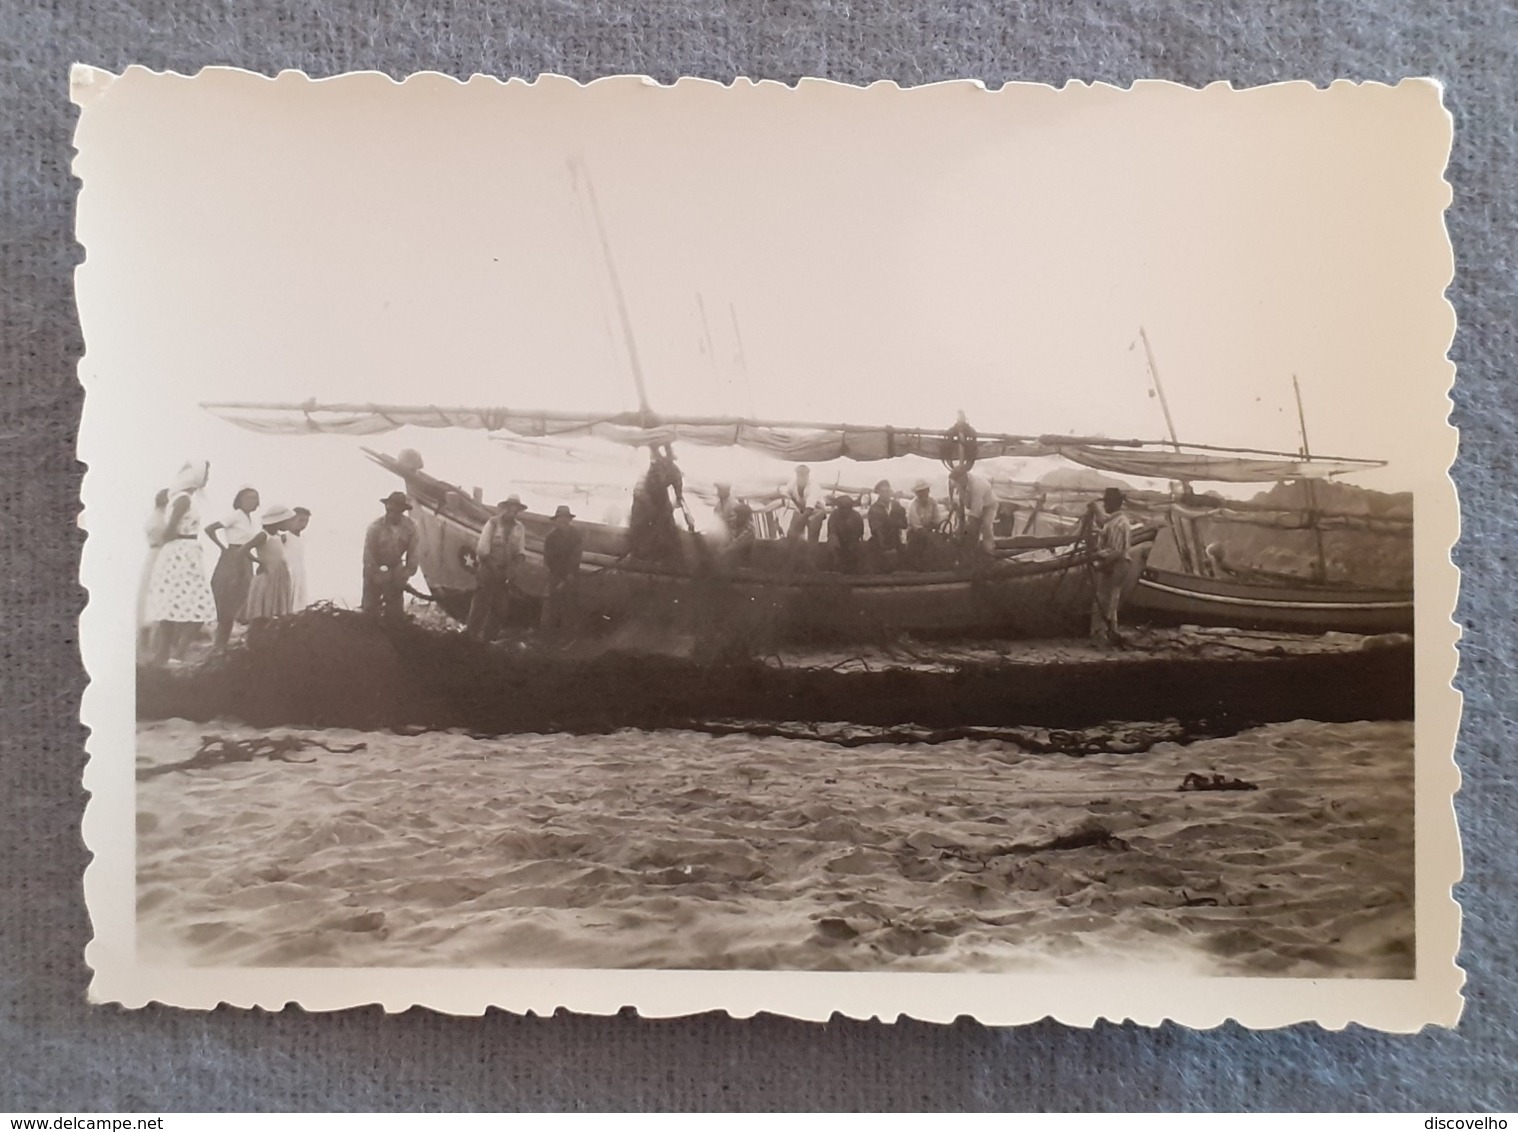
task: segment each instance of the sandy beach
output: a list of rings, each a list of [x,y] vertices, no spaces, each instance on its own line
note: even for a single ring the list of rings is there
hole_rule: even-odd
[[[663,731],[477,738],[460,732],[271,731],[173,721],[141,723],[138,734],[138,949],[143,962],[222,966],[519,966],[971,971],[1036,971],[1115,964],[1193,974],[1408,978],[1413,975],[1413,725],[1403,722],[1283,723],[1183,746],[1165,742],[1142,754],[1046,755],[995,739],[846,748],[811,740]],[[240,739],[281,735],[359,750],[304,749],[286,756],[178,771],[209,733]],[[1227,775],[1257,784],[1258,790],[1179,792],[1187,773]]]

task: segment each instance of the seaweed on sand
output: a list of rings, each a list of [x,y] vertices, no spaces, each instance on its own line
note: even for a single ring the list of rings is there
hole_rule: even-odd
[[[173,772],[209,768],[237,762],[250,762],[258,758],[287,763],[312,763],[315,759],[299,759],[291,757],[296,752],[317,748],[336,753],[349,753],[366,749],[367,743],[337,745],[306,737],[292,736],[257,737],[239,740],[217,735],[204,735],[194,755],[185,760],[141,769],[136,776],[141,781]]]

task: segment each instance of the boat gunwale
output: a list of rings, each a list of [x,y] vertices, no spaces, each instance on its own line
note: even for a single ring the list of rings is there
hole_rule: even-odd
[[[597,552],[585,552],[585,557],[604,560],[590,563],[591,569],[582,568],[582,573],[594,574],[612,571],[697,584],[715,581],[770,589],[840,587],[875,590],[896,590],[919,593],[928,589],[1009,583],[1040,578],[1052,573],[1083,569],[1088,560],[1080,551],[1036,562],[995,561],[978,570],[853,574],[819,570],[800,573],[761,571],[746,567],[704,573]],[[470,518],[450,511],[443,506],[426,506],[427,516],[452,524],[474,535],[483,529]],[[573,520],[578,528],[612,532],[626,529],[586,520]],[[522,517],[534,519],[536,525],[551,525],[552,519],[539,513],[524,512]],[[541,550],[527,549],[527,555],[541,559]]]
[[[1210,600],[1231,605],[1252,603],[1277,607],[1287,607],[1294,602],[1304,607],[1358,609],[1390,609],[1413,608],[1414,600],[1411,590],[1376,588],[1355,588],[1311,583],[1307,580],[1291,584],[1252,583],[1226,579],[1215,579],[1147,566],[1138,577],[1138,586],[1201,601]]]

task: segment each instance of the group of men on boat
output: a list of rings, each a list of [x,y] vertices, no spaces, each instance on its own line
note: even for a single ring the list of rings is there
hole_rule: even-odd
[[[989,479],[968,469],[956,469],[950,476],[951,497],[947,507],[934,498],[927,479],[915,482],[910,503],[904,506],[886,479],[875,484],[863,514],[859,511],[864,501],[847,492],[827,493],[812,480],[809,466],[799,464],[784,489],[764,502],[735,497],[730,483],[717,482],[714,510],[721,525],[722,559],[734,565],[750,565],[760,536],[758,522],[762,515],[789,515],[781,537],[791,569],[803,566],[853,573],[931,568],[929,545],[948,546],[954,541],[994,554],[995,527],[1001,506]],[[629,557],[639,560],[679,564],[683,554],[676,514],[683,514],[689,531],[696,529],[683,493],[683,475],[667,448],[655,451],[647,471],[635,487],[628,536]],[[945,533],[948,518],[962,500],[964,536],[951,540]],[[804,549],[826,544],[826,553]]]
[[[904,505],[888,480],[880,480],[871,491],[866,509],[850,492],[826,492],[813,482],[808,465],[796,465],[792,481],[777,496],[759,504],[735,496],[729,483],[717,483],[714,510],[722,527],[721,564],[751,566],[760,539],[755,523],[759,515],[789,512],[783,535],[783,569],[816,568],[850,574],[960,567],[996,556],[997,527],[1005,509],[989,479],[965,463],[950,469],[948,503],[937,501],[926,478],[914,482],[910,502]],[[1121,644],[1117,616],[1128,569],[1133,530],[1121,490],[1112,488],[1088,508],[1076,541],[1088,553],[1095,595],[1091,620],[1091,636],[1100,642]],[[632,559],[681,565],[684,552],[675,513],[683,515],[688,531],[696,530],[683,492],[683,476],[669,447],[652,450],[649,468],[636,486],[628,533],[628,554]]]
[[[905,505],[886,479],[875,484],[862,515],[859,500],[847,492],[826,493],[813,482],[808,466],[799,464],[790,483],[777,497],[756,504],[734,495],[730,484],[717,484],[714,510],[724,536],[714,554],[716,566],[750,566],[760,541],[774,542],[784,568],[816,568],[850,574],[932,569],[995,560],[997,520],[1002,506],[989,479],[965,465],[950,470],[948,504],[935,498],[928,480],[917,480]],[[1120,644],[1119,607],[1127,575],[1133,530],[1121,490],[1109,489],[1086,513],[1075,545],[1085,553],[1094,593],[1090,635],[1099,642]],[[490,640],[506,619],[514,580],[526,554],[525,505],[515,493],[499,503],[479,533],[473,556],[475,586],[467,620],[468,634]],[[695,532],[681,471],[668,447],[653,450],[648,468],[637,484],[627,533],[627,556],[633,560],[688,566],[676,514]],[[363,610],[379,617],[398,617],[418,564],[419,530],[406,513],[412,507],[408,495],[398,490],[383,500],[385,515],[371,523],[365,538]],[[543,542],[542,555],[547,579],[539,625],[544,637],[560,636],[572,625],[584,540],[569,506],[560,504]],[[761,540],[755,526],[757,515],[790,512],[782,539]]]

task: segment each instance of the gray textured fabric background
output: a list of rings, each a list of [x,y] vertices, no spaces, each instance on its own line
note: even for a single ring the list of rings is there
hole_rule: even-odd
[[[1515,1027],[1513,612],[1514,457],[1518,402],[1511,392],[1518,171],[1514,158],[1517,19],[1510,4],[1280,0],[1255,5],[1061,0],[848,3],[844,0],[468,3],[463,0],[284,0],[236,5],[223,0],[99,0],[89,3],[15,1],[0,7],[0,476],[4,589],[0,905],[0,1109],[50,1111],[273,1109],[935,1108],[1513,1109],[1518,1103]],[[419,1012],[388,1018],[375,1008],[336,1015],[93,1009],[85,1004],[81,749],[76,619],[85,597],[77,582],[75,429],[82,400],[74,369],[82,348],[71,293],[73,201],[67,68],[75,59],[117,69],[133,62],[188,72],[215,63],[325,75],[355,69],[509,75],[647,73],[656,77],[893,79],[906,84],[949,78],[1130,81],[1142,77],[1249,85],[1286,78],[1390,80],[1429,73],[1444,80],[1456,124],[1449,223],[1459,267],[1451,296],[1460,316],[1454,419],[1464,434],[1458,480],[1467,532],[1457,557],[1465,573],[1460,819],[1466,844],[1464,951],[1469,1006],[1459,1030],[1400,1037],[1302,1027],[1275,1033],[1102,1025],[1088,1032],[1045,1023],[1013,1030],[836,1021],[826,1025],[709,1016],[675,1021],[585,1017],[456,1019]]]

